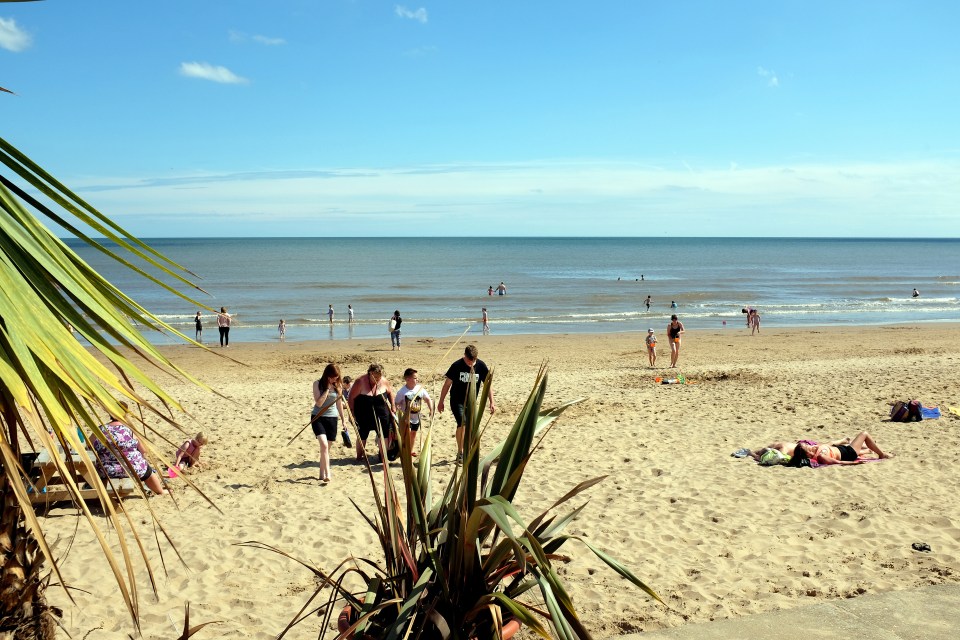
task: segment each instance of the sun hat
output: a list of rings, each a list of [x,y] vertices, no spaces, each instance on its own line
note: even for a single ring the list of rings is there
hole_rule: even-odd
[[[654,329],[652,328],[648,328],[648,333],[653,333],[654,331]]]

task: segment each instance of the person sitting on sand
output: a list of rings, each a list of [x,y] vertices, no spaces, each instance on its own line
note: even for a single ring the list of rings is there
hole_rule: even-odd
[[[114,415],[111,421],[100,427],[107,440],[103,441],[96,437],[92,438],[92,446],[97,458],[96,463],[98,473],[103,478],[128,478],[128,466],[151,491],[158,495],[167,493],[158,474],[149,464],[145,456],[145,450],[129,426]],[[127,405],[121,401],[120,405],[126,414]]]
[[[188,467],[195,467],[199,468],[201,465],[199,460],[202,447],[207,444],[207,439],[203,432],[198,432],[194,438],[183,442],[176,452],[175,465],[178,469],[182,470]]]
[[[866,431],[862,431],[851,440],[849,445],[811,445],[799,442],[794,449],[788,466],[805,466],[804,461],[808,464],[828,465],[835,464],[845,465],[858,464],[864,460],[859,454],[861,447],[865,445],[868,449],[876,454],[882,460],[893,456],[882,451]]]

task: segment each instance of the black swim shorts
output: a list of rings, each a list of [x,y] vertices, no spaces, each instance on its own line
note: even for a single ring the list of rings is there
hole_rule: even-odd
[[[838,445],[837,448],[839,449],[841,456],[841,461],[854,461],[858,459],[858,453],[851,446],[847,445]]]

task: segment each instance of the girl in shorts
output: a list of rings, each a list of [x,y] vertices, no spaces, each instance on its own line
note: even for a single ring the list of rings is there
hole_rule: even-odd
[[[339,368],[331,362],[325,368],[321,377],[312,384],[313,395],[315,403],[311,413],[311,424],[320,448],[320,461],[319,480],[324,484],[330,483],[330,456],[329,443],[336,440],[338,428],[338,417],[342,422],[344,418],[343,403],[342,382]]]

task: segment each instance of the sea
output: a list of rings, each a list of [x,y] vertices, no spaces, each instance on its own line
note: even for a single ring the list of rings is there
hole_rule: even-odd
[[[190,278],[207,293],[182,288],[196,301],[217,310],[223,305],[235,317],[230,342],[277,342],[279,320],[285,319],[287,341],[388,338],[388,320],[396,309],[402,314],[402,339],[481,334],[481,308],[487,308],[491,334],[566,334],[662,331],[674,312],[688,329],[743,331],[745,307],[757,308],[764,327],[794,327],[949,322],[960,321],[960,239],[590,238],[152,238],[146,243],[198,275]],[[166,323],[193,338],[195,312],[202,310],[205,343],[217,341],[216,319],[209,311],[168,292],[73,239],[68,244],[114,284]],[[183,342],[175,335],[148,331],[150,341],[160,344]],[[354,322],[348,322],[347,305],[354,307]],[[328,322],[328,304],[334,307],[333,323]],[[502,281],[506,295],[495,293]]]

